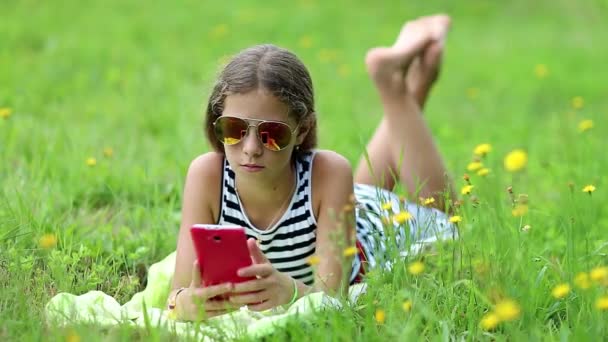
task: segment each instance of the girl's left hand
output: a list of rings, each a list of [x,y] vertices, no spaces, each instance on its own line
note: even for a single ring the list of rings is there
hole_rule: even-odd
[[[232,294],[229,299],[230,302],[241,305],[247,305],[249,310],[258,311],[263,311],[280,305],[289,303],[294,293],[294,283],[291,277],[276,270],[258,246],[255,239],[251,238],[246,241],[253,261],[253,265],[239,270],[238,275],[242,277],[248,277],[255,276],[257,279],[241,283],[234,284]]]

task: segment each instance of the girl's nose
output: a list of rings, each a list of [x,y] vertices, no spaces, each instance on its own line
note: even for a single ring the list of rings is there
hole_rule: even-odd
[[[250,126],[242,140],[243,148],[243,152],[248,155],[257,155],[261,154],[263,147],[257,136],[256,128],[251,126]]]

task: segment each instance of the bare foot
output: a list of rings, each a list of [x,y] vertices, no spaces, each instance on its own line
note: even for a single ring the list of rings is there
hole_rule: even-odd
[[[436,16],[421,17],[404,25],[394,45],[390,47],[378,47],[369,50],[366,57],[366,63],[369,74],[380,92],[380,96],[401,96],[410,93],[422,109],[432,85],[438,76],[445,37],[450,25],[450,18],[445,15],[434,15]]]

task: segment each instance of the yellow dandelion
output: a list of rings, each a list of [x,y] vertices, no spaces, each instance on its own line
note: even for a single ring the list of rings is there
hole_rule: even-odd
[[[110,147],[105,147],[103,150],[103,152],[104,156],[109,158],[113,156],[114,152],[112,148]]]
[[[320,260],[320,258],[318,256],[314,255],[307,259],[308,264],[312,266],[319,264]]]
[[[571,289],[570,285],[566,283],[562,283],[557,285],[553,288],[553,289],[551,293],[554,298],[559,299],[563,298],[568,295]]]
[[[413,262],[408,265],[408,269],[409,273],[416,276],[419,275],[424,271],[425,267],[424,263],[423,263],[420,261],[417,261]]]
[[[476,171],[482,168],[483,168],[483,164],[480,162],[472,162],[467,165],[467,170],[470,171]]]
[[[423,204],[426,205],[430,205],[434,203],[435,203],[435,198],[431,197],[428,198],[424,199],[423,200]]]
[[[515,217],[521,217],[527,214],[529,209],[527,204],[517,204],[512,210],[512,215]]]
[[[580,132],[584,132],[589,130],[593,128],[594,127],[594,123],[592,120],[588,119],[584,120],[582,120],[578,125],[578,131]]]
[[[401,212],[393,216],[393,219],[399,224],[401,224],[409,220],[414,216],[407,211],[401,211]]]
[[[299,40],[299,41],[298,45],[302,48],[304,49],[308,49],[312,47],[313,45],[313,41],[311,37],[307,35],[306,36],[302,36]]]
[[[375,319],[377,323],[382,324],[384,323],[386,318],[386,314],[384,310],[380,309],[377,309],[375,313]]]
[[[473,191],[471,190],[475,187],[472,185],[464,185],[461,190],[461,194],[466,195],[470,194]]]
[[[343,78],[347,78],[351,73],[351,69],[348,65],[344,64],[342,64],[338,67],[337,71],[339,76]]]
[[[575,284],[578,288],[583,289],[587,289],[591,287],[590,279],[588,274],[585,272],[580,272],[575,276],[574,281]]]
[[[402,309],[406,312],[410,312],[412,308],[412,301],[410,300],[405,300],[402,304]]]
[[[496,304],[495,311],[498,317],[502,321],[510,321],[516,319],[520,316],[521,310],[518,304],[514,300],[506,299]]]
[[[356,254],[357,254],[358,249],[354,246],[352,246],[347,248],[343,251],[343,255],[346,257],[350,257]]]
[[[601,267],[596,267],[591,270],[590,273],[590,277],[592,281],[597,282],[608,280],[608,267],[606,266],[599,266]]]
[[[474,154],[480,156],[484,156],[488,154],[492,150],[492,146],[491,145],[487,143],[483,143],[476,146],[474,150]]]
[[[490,173],[490,169],[486,168],[483,168],[477,171],[477,175],[482,176],[482,177],[486,176]]]
[[[53,248],[56,246],[57,242],[57,237],[53,234],[47,233],[49,234],[45,234],[39,239],[38,244],[40,248],[47,249]]]
[[[526,167],[528,160],[528,156],[526,152],[520,149],[516,149],[508,153],[504,159],[504,166],[507,171],[512,172],[516,172],[521,170]]]
[[[548,70],[547,66],[544,64],[537,64],[534,69],[534,74],[535,74],[537,78],[542,79],[548,76],[549,71]]]
[[[12,113],[12,109],[7,107],[2,107],[4,108],[0,108],[0,118],[4,119],[8,119],[11,115]]]
[[[382,204],[382,209],[385,210],[391,210],[392,208],[392,202],[388,201]]]
[[[596,300],[596,308],[599,310],[608,310],[608,296],[606,295],[604,295]]]
[[[482,329],[487,331],[495,329],[500,322],[500,319],[496,313],[490,312],[492,313],[485,314],[480,323],[480,325]]]
[[[472,100],[478,98],[479,94],[479,88],[473,87],[471,87],[466,90],[467,97]]]
[[[584,105],[584,99],[580,96],[576,96],[571,100],[571,104],[574,109],[581,109]]]
[[[461,216],[456,215],[454,216],[453,216],[449,218],[449,222],[454,223],[458,223],[462,221],[462,220]]]
[[[220,24],[213,27],[213,28],[210,33],[211,38],[218,39],[224,38],[228,34],[229,28],[228,30],[228,25],[224,24]]]
[[[593,185],[586,185],[582,190],[582,191],[590,194],[596,190],[596,187]]]
[[[86,165],[92,167],[96,165],[97,164],[97,160],[95,158],[91,157],[86,160]]]
[[[66,342],[80,342],[81,340],[79,335],[73,330],[71,330],[66,337]]]

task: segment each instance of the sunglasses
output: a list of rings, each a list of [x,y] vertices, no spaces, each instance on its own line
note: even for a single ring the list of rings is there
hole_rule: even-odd
[[[256,127],[257,136],[262,145],[269,150],[274,151],[279,151],[285,149],[289,144],[299,125],[292,130],[290,126],[284,122],[252,119],[245,120],[241,118],[228,116],[220,116],[213,122],[215,135],[218,140],[225,145],[234,145],[239,143],[246,135],[250,127]],[[247,121],[254,121],[255,123],[251,124]]]

